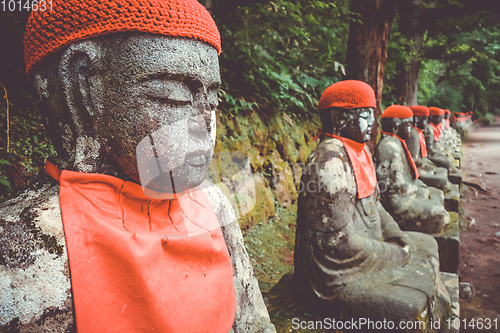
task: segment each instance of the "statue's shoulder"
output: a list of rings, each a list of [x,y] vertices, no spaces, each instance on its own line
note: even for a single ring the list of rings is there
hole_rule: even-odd
[[[28,189],[16,197],[0,205],[0,282],[0,297],[3,301],[3,313],[0,322],[0,331],[22,331],[27,328],[30,332],[45,332],[49,330],[56,332],[74,332],[74,320],[69,269],[59,201],[59,187],[57,183],[46,183],[40,185],[35,189]]]
[[[215,213],[219,220],[219,223],[223,226],[237,221],[235,213],[232,205],[228,198],[222,191],[218,186],[207,180],[205,180],[200,187],[203,191],[207,197]]]
[[[410,133],[410,137],[412,137],[414,139],[418,139],[419,137],[419,135],[417,129],[414,127],[412,127]]]
[[[335,138],[327,138],[320,143],[313,151],[310,155],[307,162],[310,165],[321,166],[328,162],[332,160],[337,159],[342,161],[349,160],[347,152],[341,141]]]
[[[48,237],[55,237],[57,241],[64,243],[64,237],[59,198],[59,185],[56,181],[46,183],[37,183],[34,188],[28,188],[15,197],[5,202],[0,205],[0,219],[2,224],[11,226],[11,228],[17,229],[26,227],[33,229],[35,234],[44,235]],[[9,235],[5,232],[0,233],[0,237],[6,237]]]
[[[391,159],[396,156],[400,155],[403,150],[402,144],[401,144],[400,140],[392,136],[388,135],[383,135],[378,144],[376,148],[375,156],[382,160]]]
[[[310,192],[325,193],[331,195],[341,192],[345,192],[351,195],[356,194],[356,184],[352,164],[345,148],[340,140],[334,138],[330,138],[322,141],[311,154],[303,171],[303,181],[305,181],[305,190]]]
[[[430,124],[426,124],[426,125],[423,131],[425,136],[429,135],[432,136],[434,135],[434,131],[432,125]]]
[[[58,182],[51,182],[37,183],[33,188],[29,188],[23,191],[16,196],[6,201],[0,205],[0,216],[9,216],[25,209],[26,208],[31,207],[46,201],[55,196],[59,197],[58,196],[58,191],[59,187]]]

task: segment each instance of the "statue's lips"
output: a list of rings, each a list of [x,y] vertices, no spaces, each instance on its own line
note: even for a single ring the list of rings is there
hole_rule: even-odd
[[[207,163],[207,159],[205,154],[191,153],[186,156],[186,161],[190,166],[197,167],[201,167],[206,165]]]

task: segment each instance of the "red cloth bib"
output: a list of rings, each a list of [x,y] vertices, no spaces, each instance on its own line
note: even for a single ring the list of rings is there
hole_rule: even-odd
[[[426,157],[428,156],[427,151],[426,145],[425,138],[424,134],[422,130],[414,126],[413,127],[417,130],[419,137],[420,145],[420,149],[421,157],[425,158]]]
[[[441,127],[438,125],[433,124],[435,123],[431,123],[432,127],[433,127],[434,135],[434,141],[437,142],[438,142],[442,132],[441,131]]]
[[[377,183],[376,174],[372,158],[366,148],[366,143],[359,143],[353,140],[321,131],[322,132],[312,139],[315,140],[322,133],[330,137],[335,138],[341,141],[346,150],[352,165],[355,177],[358,195],[358,199],[366,198],[373,194]]]
[[[444,120],[445,122],[445,129],[449,129],[450,125],[450,119],[446,119]]]
[[[419,175],[417,167],[409,151],[405,141],[395,134],[382,131],[381,133],[387,135],[392,136],[398,139],[401,143],[404,149],[406,156],[411,168],[414,179],[418,179]]]
[[[189,332],[226,333],[232,328],[236,310],[236,301],[233,283],[232,265],[217,217],[204,193],[199,187],[177,194],[175,199],[169,200],[152,199],[145,196],[140,185],[108,175],[60,171],[48,161],[47,172],[60,181],[60,202],[69,260],[77,329],[79,333]]]

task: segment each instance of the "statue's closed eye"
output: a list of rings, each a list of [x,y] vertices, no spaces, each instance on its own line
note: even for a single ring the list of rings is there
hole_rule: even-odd
[[[160,100],[170,104],[181,105],[190,105],[193,101],[193,95],[191,91],[186,84],[180,81],[173,80],[167,79],[154,79],[142,83],[142,85],[145,89],[145,93],[149,98]]]

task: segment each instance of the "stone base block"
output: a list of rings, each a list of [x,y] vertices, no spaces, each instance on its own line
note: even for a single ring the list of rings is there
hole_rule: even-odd
[[[294,317],[296,322],[315,323],[322,320],[322,317],[316,313],[313,307],[302,304],[295,294],[298,290],[294,280],[294,273],[291,272],[284,275],[282,279],[267,293],[264,294],[264,299],[269,311],[271,319],[276,328],[276,332],[286,332],[297,331],[292,320]],[[433,329],[429,326],[428,307],[426,298],[424,296],[420,301],[421,312],[428,313],[424,316],[414,316],[411,321],[416,322],[422,320],[427,322],[426,329],[423,330],[427,333],[441,333],[444,326],[443,321],[446,317],[439,320],[441,324],[440,328]],[[456,274],[448,274],[440,272],[442,283],[440,287],[446,289],[453,303],[454,296],[453,289],[448,287],[455,282],[458,287],[458,277],[455,281],[451,278]],[[320,333],[335,332],[330,329],[322,329],[316,326],[315,328],[304,329],[299,331]],[[384,297],[388,299],[388,304],[391,304],[391,296],[398,293],[396,286],[395,288],[389,291],[385,291]],[[407,298],[412,299],[412,304],[417,301],[411,298],[419,294],[409,288],[404,292]],[[348,321],[349,317],[340,316],[330,313],[323,318],[331,318],[343,321]],[[356,330],[338,330],[337,332],[385,332],[384,330]],[[374,321],[378,319],[363,311],[363,315],[357,317],[369,318]],[[403,333],[421,333],[424,331],[415,329],[406,331]],[[395,329],[386,332],[402,332]],[[363,297],[359,301],[366,301]],[[392,318],[381,318],[388,320]],[[451,309],[455,313],[454,308]]]
[[[419,179],[425,183],[428,186],[434,187],[443,190],[446,188],[448,181],[447,174],[447,170],[444,168],[436,168],[434,172],[430,171],[420,171],[419,169]]]
[[[457,172],[448,174],[448,178],[451,183],[456,184],[460,186],[461,186],[462,180],[462,170],[457,170]]]
[[[459,165],[458,166],[460,169],[462,166],[462,154],[460,150],[456,151],[454,151],[452,155],[455,160],[455,163]]]
[[[442,281],[448,292],[451,302],[451,311],[449,315],[444,322],[441,323],[442,333],[458,333],[459,331],[460,308],[459,301],[459,279],[457,274],[450,273],[440,272],[440,276]]]
[[[438,244],[440,264],[440,270],[444,272],[453,273],[457,273],[459,265],[459,245],[460,241],[459,236],[459,217],[458,213],[454,212],[449,212],[450,216],[450,222],[445,228],[442,233],[435,235],[434,236]]]
[[[457,214],[459,209],[460,197],[459,186],[456,184],[452,184],[451,191],[445,194],[445,209],[450,212],[457,212]]]

